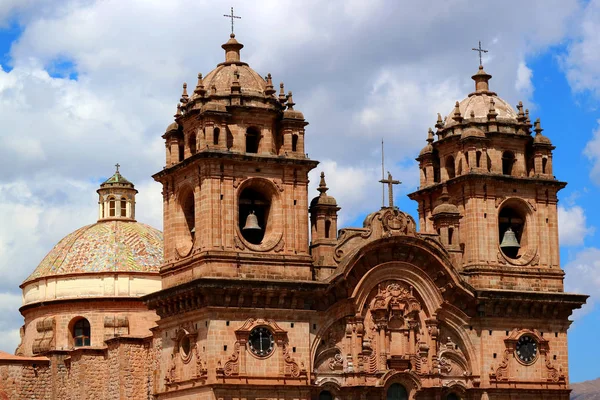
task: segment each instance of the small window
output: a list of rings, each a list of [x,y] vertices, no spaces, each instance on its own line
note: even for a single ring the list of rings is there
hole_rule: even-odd
[[[116,207],[115,200],[114,198],[110,198],[109,201],[109,216],[114,217],[116,214]]]
[[[219,144],[219,140],[220,130],[219,128],[215,127],[213,133],[213,143],[214,145],[218,145]]]
[[[194,132],[192,132],[189,137],[188,142],[190,153],[192,155],[196,154],[197,149],[196,136]]]
[[[502,159],[502,170],[504,175],[512,175],[513,171],[513,166],[515,161],[515,157],[513,153],[509,151],[505,151],[503,154]]]
[[[548,159],[544,157],[542,160],[542,173],[544,174],[548,173],[546,171],[547,167],[547,163]]]
[[[183,161],[184,159],[184,146],[182,140],[180,140],[180,142],[178,144],[178,152],[179,150],[178,159],[179,161]]]
[[[75,347],[90,346],[90,334],[91,332],[90,325],[87,319],[83,318],[75,323],[73,327],[73,342]]]
[[[454,230],[451,226],[448,230],[448,244],[451,245],[452,245],[453,241],[453,236]]]
[[[433,163],[433,177],[434,183],[439,183],[440,181],[440,159],[438,155],[437,150],[434,150]]]
[[[127,209],[127,202],[125,198],[122,198],[120,202],[120,206],[121,210],[120,215],[122,217],[126,217]]]
[[[297,151],[298,135],[293,135],[292,138],[292,152],[296,152]]]
[[[257,129],[253,128],[248,128],[246,134],[246,153],[258,153],[259,148],[260,136],[260,135]]]
[[[481,167],[481,158],[482,154],[481,151],[477,151],[476,154],[476,167],[479,168]]]
[[[330,238],[331,222],[330,220],[326,220],[325,223],[325,238]]]
[[[451,179],[455,177],[455,172],[454,157],[452,156],[448,156],[446,159],[446,161],[445,166],[448,177],[448,179]]]

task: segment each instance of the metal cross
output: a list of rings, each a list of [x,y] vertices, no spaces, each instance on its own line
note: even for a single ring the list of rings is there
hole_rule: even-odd
[[[472,48],[473,51],[477,51],[479,52],[480,66],[482,66],[482,53],[486,53],[489,51],[487,50],[482,49],[481,45],[481,41],[479,41],[479,47],[477,48]]]
[[[231,29],[232,35],[234,32],[234,18],[237,19],[241,19],[241,17],[237,16],[234,15],[234,10],[232,6],[231,8],[231,13],[230,15],[224,14],[223,16],[230,18],[231,18]]]
[[[387,179],[383,179],[379,181],[380,183],[389,185],[388,186],[389,202],[389,207],[392,208],[394,207],[393,202],[393,185],[398,184],[402,183],[401,182],[397,180],[393,180],[391,173],[388,170],[388,175]]]
[[[119,171],[120,164],[118,162],[117,164],[115,164],[117,174]]]

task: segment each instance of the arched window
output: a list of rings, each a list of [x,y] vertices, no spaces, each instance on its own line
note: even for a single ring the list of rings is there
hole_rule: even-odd
[[[258,153],[259,147],[260,138],[260,134],[256,128],[248,128],[246,132],[246,153]]]
[[[116,214],[116,208],[115,199],[111,197],[109,200],[109,216],[114,217]]]
[[[296,152],[297,151],[298,135],[293,135],[292,138],[292,152]]]
[[[331,222],[330,220],[326,220],[325,223],[325,238],[330,238]]]
[[[126,217],[127,209],[127,202],[125,198],[121,198],[120,205],[120,216],[122,217]]]
[[[449,227],[448,230],[448,245],[452,245],[453,240],[453,236],[454,230],[452,227]]]
[[[219,140],[220,130],[219,128],[215,127],[213,133],[213,143],[214,145],[218,145],[219,144]]]
[[[502,156],[502,170],[504,175],[512,175],[513,166],[515,161],[515,157],[513,153],[509,151],[505,151]]]
[[[333,400],[333,398],[332,394],[328,391],[321,391],[319,395],[319,400]]]
[[[544,174],[548,173],[546,171],[548,159],[545,157],[543,158],[542,159],[542,173]]]
[[[391,385],[387,391],[387,394],[386,399],[389,400],[408,400],[408,394],[405,388],[401,385],[397,383],[395,383]]]
[[[73,326],[72,333],[74,347],[90,346],[90,340],[91,332],[90,325],[87,319],[83,318],[77,320]]]
[[[481,167],[481,158],[482,154],[481,151],[477,151],[476,154],[476,167],[479,168]]]
[[[182,203],[182,208],[185,219],[186,225],[187,230],[190,232],[192,241],[194,240],[195,236],[195,205],[193,192],[190,190],[184,195]]]
[[[458,163],[457,174],[458,175],[460,176],[462,173],[462,159],[463,158],[459,159]]]
[[[448,177],[448,179],[451,179],[455,177],[455,164],[454,157],[452,156],[447,156],[445,166]]]
[[[439,183],[440,181],[440,159],[436,149],[435,151],[434,149],[433,160],[433,177],[434,183]]]

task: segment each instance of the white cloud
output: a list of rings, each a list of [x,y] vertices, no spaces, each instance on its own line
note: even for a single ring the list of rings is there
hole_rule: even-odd
[[[600,249],[596,248],[587,248],[576,254],[573,260],[567,263],[564,268],[566,274],[565,279],[565,290],[569,292],[590,295],[586,305],[580,309],[574,311],[573,319],[578,319],[592,311],[597,303],[600,299],[600,291],[597,289],[600,288]]]
[[[597,122],[599,125],[593,133],[593,135],[589,142],[585,145],[584,153],[592,162],[592,168],[590,172],[590,177],[596,184],[600,184],[600,118]]]
[[[517,79],[515,85],[515,89],[520,93],[528,97],[532,96],[533,90],[533,84],[532,82],[533,72],[523,61],[519,63],[517,70]]]
[[[568,208],[559,205],[558,210],[559,242],[561,246],[580,246],[584,244],[584,240],[586,236],[593,234],[595,228],[587,226],[586,218],[584,210],[579,206],[575,206]]]
[[[596,0],[592,0],[587,3],[577,24],[576,38],[569,44],[567,52],[561,59],[562,64],[572,89],[577,92],[583,92],[588,91],[596,96],[600,96],[600,36],[597,34],[600,29],[600,1]]]

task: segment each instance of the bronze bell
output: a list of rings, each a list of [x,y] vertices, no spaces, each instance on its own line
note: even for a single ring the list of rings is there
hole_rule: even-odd
[[[253,210],[248,214],[245,225],[242,230],[261,230],[261,228],[258,223],[258,220]]]
[[[502,241],[500,245],[501,248],[520,248],[520,245],[517,239],[515,234],[510,227],[504,233]]]

